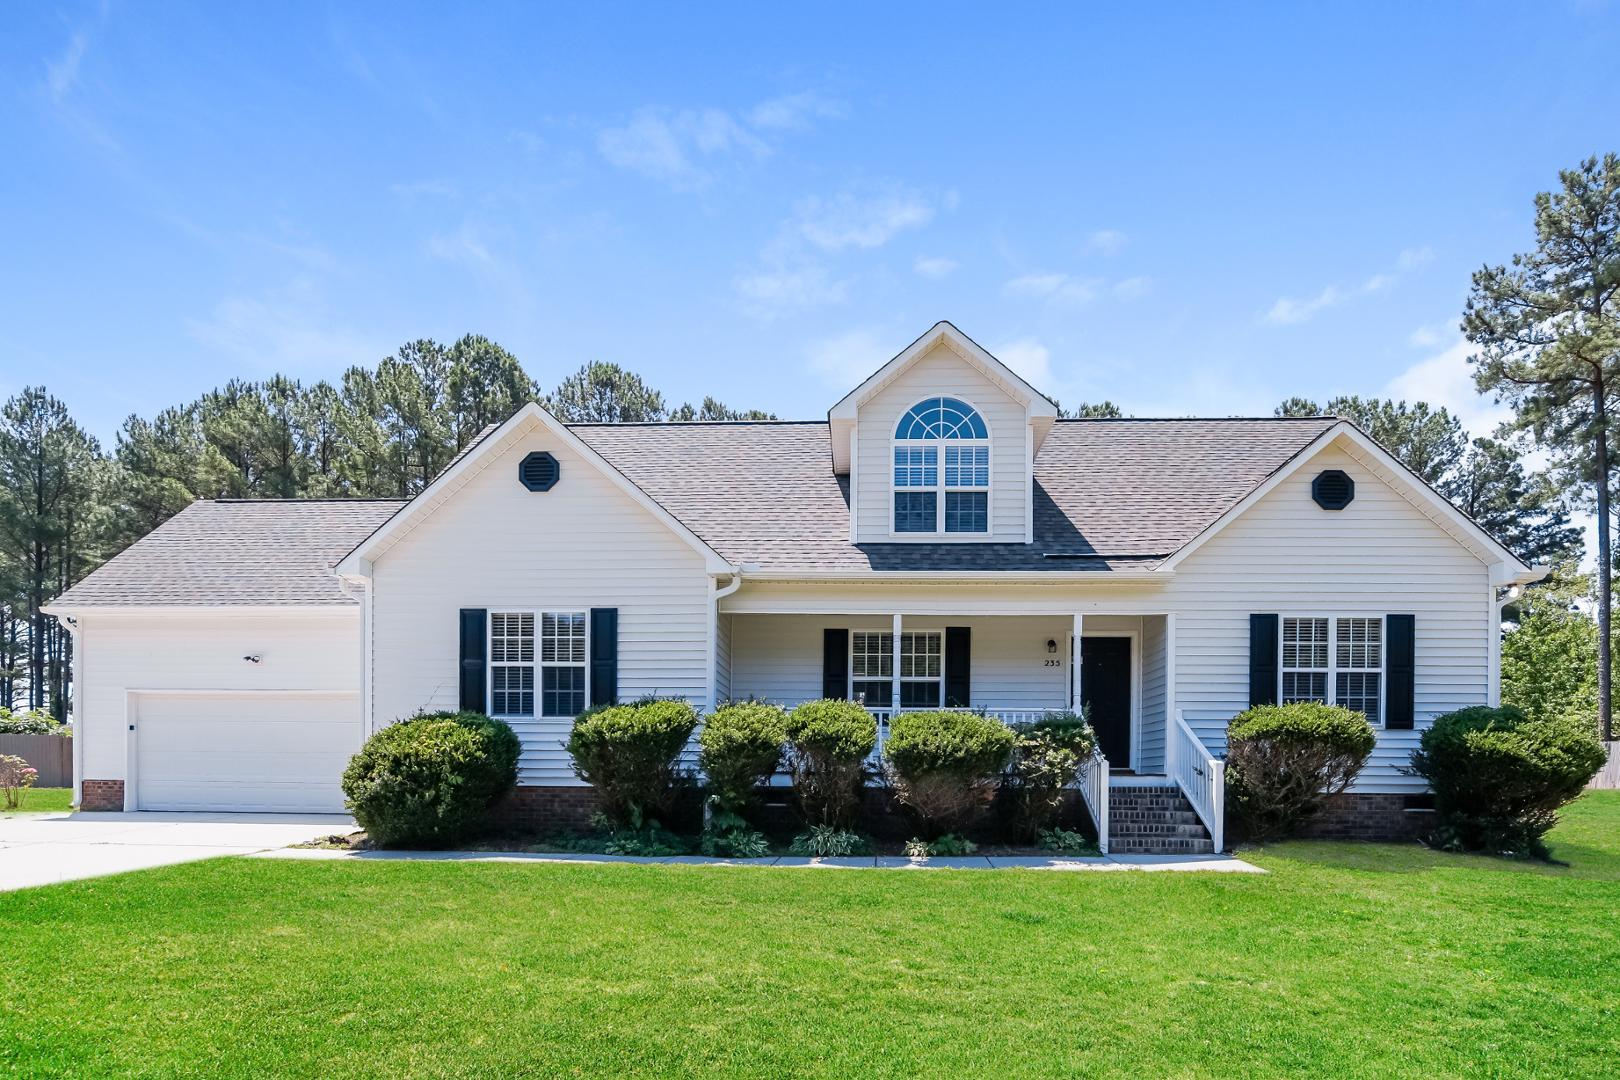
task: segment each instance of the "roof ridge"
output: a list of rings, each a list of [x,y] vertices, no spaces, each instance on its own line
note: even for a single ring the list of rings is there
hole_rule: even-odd
[[[1110,417],[1059,417],[1056,423],[1080,423],[1173,422],[1198,423],[1227,422],[1288,422],[1311,421],[1337,421],[1345,418],[1334,415],[1325,414],[1306,416],[1238,416],[1136,417],[1132,416]]]
[[[404,497],[340,496],[310,496],[276,497],[250,496],[248,497],[226,497],[210,499],[196,499],[192,505],[199,503],[220,504],[257,504],[290,505],[330,503],[365,503],[404,502],[409,500]]]
[[[569,429],[586,427],[605,428],[653,427],[673,428],[701,426],[797,426],[816,425],[825,426],[829,423],[824,419],[811,419],[795,420],[774,419],[770,420],[674,420],[652,421],[602,421],[564,422]]]

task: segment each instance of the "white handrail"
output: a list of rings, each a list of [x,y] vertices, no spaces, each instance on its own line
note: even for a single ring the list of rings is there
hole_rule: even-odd
[[[1167,767],[1170,774],[1192,805],[1211,836],[1216,853],[1224,849],[1224,778],[1225,762],[1214,757],[1188,725],[1181,710],[1177,710],[1167,746]]]
[[[1082,764],[1078,782],[1082,797],[1096,827],[1100,854],[1107,855],[1109,850],[1109,826],[1110,776],[1108,762],[1099,749],[1094,748],[1091,754]]]

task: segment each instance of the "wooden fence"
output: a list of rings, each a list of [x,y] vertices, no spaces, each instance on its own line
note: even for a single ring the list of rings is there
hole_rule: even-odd
[[[21,757],[39,771],[35,786],[42,788],[63,788],[72,786],[72,738],[49,734],[0,734],[0,754]]]
[[[1620,741],[1612,741],[1603,744],[1608,753],[1607,761],[1604,766],[1588,785],[1589,789],[1620,789]]]

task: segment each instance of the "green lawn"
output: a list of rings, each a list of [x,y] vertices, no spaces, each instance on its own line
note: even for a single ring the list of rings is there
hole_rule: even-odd
[[[0,808],[0,812],[32,812],[65,811],[71,809],[72,788],[34,788],[26,790],[23,794],[20,807],[13,811]]]
[[[1552,841],[1569,868],[1527,866],[1391,846],[1291,843],[1251,854],[1271,875],[802,870],[741,868],[279,862],[229,859],[0,896],[0,927],[13,991],[0,998],[0,1072],[212,1076],[939,1076],[1614,1075],[1620,1040],[1620,793],[1601,793],[1574,806]]]

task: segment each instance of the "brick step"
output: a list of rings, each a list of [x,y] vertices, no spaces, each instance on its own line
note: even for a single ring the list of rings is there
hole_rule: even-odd
[[[1168,824],[1200,824],[1200,820],[1195,812],[1182,810],[1176,811],[1165,810],[1161,811],[1123,810],[1110,807],[1110,823],[1140,822]]]
[[[1181,790],[1178,786],[1110,786],[1110,795],[1115,798],[1137,795],[1179,798],[1183,796]]]
[[[1129,824],[1116,828],[1111,821],[1110,826],[1111,843],[1128,838],[1174,838],[1209,839],[1208,834],[1202,825],[1163,825]]]
[[[1131,839],[1110,842],[1110,854],[1213,854],[1213,842],[1208,839],[1174,838],[1156,838],[1147,842]]]

